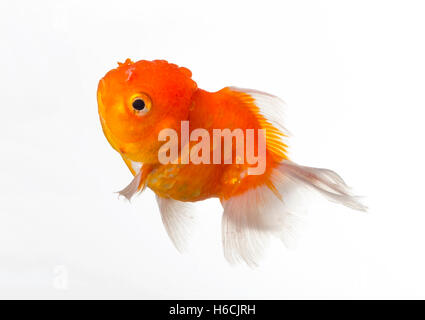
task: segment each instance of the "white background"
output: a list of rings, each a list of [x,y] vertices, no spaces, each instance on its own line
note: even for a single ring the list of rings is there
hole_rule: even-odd
[[[421,1],[137,1],[2,1],[0,5],[0,142],[1,150],[0,183],[0,296],[4,298],[398,298],[425,298],[425,229],[423,152],[425,93],[425,4]],[[259,89],[281,96],[288,103],[286,127],[292,132],[290,157],[300,164],[330,168],[340,173],[358,194],[365,195],[369,212],[364,214],[314,198],[294,249],[287,249],[277,241],[272,243],[261,266],[253,270],[243,266],[230,267],[222,256],[220,229],[221,207],[216,199],[196,204],[200,221],[190,252],[181,256],[173,247],[162,226],[153,193],[149,189],[130,204],[113,194],[130,182],[131,174],[103,136],[97,113],[96,94],[97,82],[109,70],[128,57],[134,59],[165,59],[191,69],[199,87],[211,91],[230,85]]]

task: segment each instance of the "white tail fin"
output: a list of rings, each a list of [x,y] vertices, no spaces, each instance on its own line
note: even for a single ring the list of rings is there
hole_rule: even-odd
[[[289,161],[284,161],[272,172],[271,181],[280,194],[282,199],[278,198],[275,193],[265,185],[259,186],[244,193],[222,201],[224,210],[222,224],[222,232],[224,253],[227,260],[232,263],[239,262],[244,262],[251,266],[257,265],[259,259],[270,236],[276,236],[285,242],[293,236],[293,227],[299,217],[303,204],[298,195],[303,195],[303,187],[316,190],[330,200],[360,211],[365,211],[366,207],[358,201],[357,197],[353,196],[341,177],[331,170],[299,166]]]
[[[292,228],[295,221],[295,216],[285,204],[266,186],[261,186],[229,199],[222,202],[224,210],[222,221],[222,238],[224,254],[225,258],[231,263],[236,263],[243,262],[252,267],[257,266],[258,262],[262,256],[264,249],[272,235],[277,237],[284,241],[292,235]]]
[[[351,193],[350,189],[339,175],[333,171],[328,169],[307,167],[298,165],[290,161],[283,161],[280,165],[278,170],[284,175],[294,180],[318,191],[328,199],[328,200],[339,203],[356,210],[362,211],[366,211],[367,207],[359,202],[359,197],[355,196]]]

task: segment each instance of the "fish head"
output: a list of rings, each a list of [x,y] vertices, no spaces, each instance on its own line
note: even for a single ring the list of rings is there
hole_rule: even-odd
[[[188,120],[192,97],[197,88],[196,84],[191,78],[191,73],[188,69],[160,60],[149,61],[143,60],[134,63],[129,58],[123,63],[118,63],[118,67],[109,71],[99,82],[97,94],[98,110],[103,131],[111,146],[127,158],[134,161],[146,163],[157,162],[157,153],[163,142],[157,140],[162,129],[172,129],[179,133],[181,121]]]

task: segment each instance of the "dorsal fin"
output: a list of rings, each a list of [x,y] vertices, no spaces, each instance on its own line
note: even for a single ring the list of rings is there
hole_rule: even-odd
[[[255,114],[261,128],[266,130],[266,149],[275,157],[277,162],[288,160],[287,151],[288,146],[286,140],[289,134],[287,130],[283,126],[283,110],[285,106],[285,102],[279,98],[273,95],[253,89],[247,89],[235,87],[226,87],[234,94]]]

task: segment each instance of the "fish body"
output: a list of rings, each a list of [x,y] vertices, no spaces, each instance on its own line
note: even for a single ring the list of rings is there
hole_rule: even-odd
[[[191,215],[185,204],[210,198],[219,198],[223,206],[223,243],[226,258],[231,262],[243,261],[250,265],[256,264],[264,246],[264,240],[273,235],[282,239],[289,226],[288,219],[294,213],[288,211],[288,200],[297,189],[306,188],[317,190],[329,199],[358,210],[365,210],[364,206],[352,195],[342,179],[334,171],[296,165],[287,156],[286,131],[283,125],[282,113],[283,101],[274,96],[257,90],[226,87],[216,92],[209,92],[199,88],[193,79],[190,70],[162,60],[132,62],[129,58],[117,68],[110,71],[100,80],[97,93],[99,113],[103,131],[111,146],[120,154],[134,176],[133,181],[120,193],[129,199],[147,186],[155,192],[163,221],[169,235],[178,249],[182,249],[187,242],[186,231]],[[229,134],[230,148],[225,143],[224,133]]]
[[[245,162],[241,164],[236,164],[236,158],[235,145],[232,151],[232,164],[194,164],[190,162],[186,164],[175,164],[157,165],[147,180],[147,186],[159,195],[181,201],[198,201],[213,197],[221,199],[227,199],[235,195],[242,193],[248,189],[266,183],[270,171],[276,162],[276,156],[269,151],[265,155],[268,171],[261,175],[247,175],[247,169],[251,166]],[[246,102],[242,99],[247,98],[245,94],[226,88],[215,93],[211,93],[200,89],[194,93],[188,118],[189,134],[199,127],[207,130],[210,137],[214,136],[213,129],[221,130],[228,129],[232,131],[236,129],[257,129],[261,128],[254,113],[246,112]],[[214,145],[211,145],[209,158],[213,159]]]

